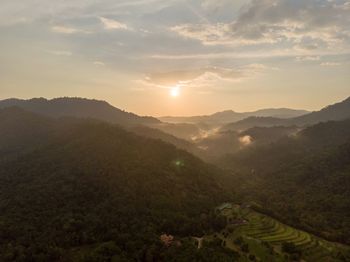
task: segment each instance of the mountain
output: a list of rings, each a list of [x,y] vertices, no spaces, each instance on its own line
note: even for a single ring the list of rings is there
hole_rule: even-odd
[[[142,124],[146,136],[150,136],[152,130],[145,128],[147,126],[153,129],[153,133],[152,137],[158,136],[167,142],[172,142],[176,145],[182,144],[181,148],[183,149],[185,141],[181,142],[179,140],[190,140],[194,137],[199,136],[202,129],[200,128],[205,128],[203,125],[199,126],[191,124],[175,124],[161,123],[158,119],[151,117],[142,117],[132,113],[126,112],[112,106],[106,102],[102,101],[79,98],[60,98],[49,100],[42,98],[35,98],[30,100],[10,99],[0,101],[0,108],[18,107],[31,112],[51,117],[67,117],[88,118],[100,120],[119,125],[129,128],[137,133],[141,135],[140,130]],[[157,132],[157,136],[155,129],[163,131],[163,135]],[[175,136],[178,140],[176,141],[167,135]]]
[[[309,114],[295,118],[291,119],[290,121],[298,125],[310,125],[315,124],[321,122],[342,120],[350,118],[350,97],[343,101],[326,107],[319,111],[313,112]]]
[[[301,129],[295,126],[274,126],[272,127],[255,127],[248,129],[244,131],[239,134],[241,138],[242,137],[249,136],[251,141],[250,140],[251,144],[248,144],[251,146],[252,144],[256,146],[256,145],[260,145],[273,143],[285,137],[288,137],[297,135]]]
[[[341,121],[330,121],[311,126],[291,136],[283,137],[272,143],[246,148],[236,153],[224,156],[217,162],[218,166],[229,168],[232,173],[232,183],[237,191],[247,200],[254,200],[266,208],[265,212],[274,216],[289,224],[335,241],[350,243],[349,233],[350,227],[350,214],[348,210],[350,195],[350,119]]]
[[[301,126],[307,126],[322,122],[342,120],[350,118],[350,97],[345,100],[339,103],[332,105],[326,107],[319,111],[317,111],[297,117],[286,119],[275,117],[249,117],[245,119],[228,124],[223,127],[223,130],[243,130],[258,126],[260,127],[283,126],[290,126],[294,125]]]
[[[154,139],[158,139],[162,141],[173,145],[180,149],[186,150],[186,151],[191,153],[197,156],[201,156],[203,152],[193,143],[187,140],[179,138],[175,136],[157,129],[142,125],[137,125],[139,126],[134,126],[127,129],[131,131],[132,132],[138,134],[138,135]]]
[[[215,261],[215,256],[222,257],[221,261],[232,261],[234,253],[227,253],[221,246],[198,249],[185,237],[198,236],[218,230],[225,225],[225,221],[214,213],[214,207],[231,197],[219,181],[221,176],[217,169],[204,163],[188,153],[163,142],[138,136],[117,126],[95,120],[86,120],[70,118],[51,118],[24,111],[19,108],[7,108],[0,111],[0,261],[168,261],[166,244],[160,240],[160,236],[166,234],[175,236],[172,259],[183,256],[186,252],[195,256],[201,261]]]
[[[290,118],[300,116],[310,112],[303,110],[298,110],[283,108],[278,109],[264,109],[252,112],[246,112],[240,113],[229,110],[215,113],[211,115],[202,116],[182,117],[172,117],[168,116],[159,118],[162,122],[175,123],[205,123],[213,125],[220,125],[241,120],[245,118],[253,116],[258,117],[267,117],[286,118]]]
[[[201,156],[207,161],[211,162],[215,159],[219,158],[226,154],[234,153],[240,150],[241,146],[239,139],[240,135],[236,132],[232,131],[226,132],[218,132],[206,137],[201,138],[195,141],[195,145],[202,150]]]
[[[285,118],[290,118],[302,116],[309,113],[309,111],[304,110],[300,110],[284,108],[279,108],[277,109],[262,109],[254,112],[248,113],[247,112],[247,116],[266,117]]]
[[[285,119],[270,117],[249,117],[242,120],[232,123],[225,125],[220,129],[226,131],[228,130],[233,131],[242,131],[255,127],[263,127],[284,126],[288,126],[293,124],[287,120],[289,119]]]
[[[274,143],[282,138],[295,135],[300,131],[300,128],[293,126],[289,127],[279,126],[272,127],[257,127],[246,130],[243,132],[229,131],[225,131],[219,130],[206,137],[199,138],[192,143],[202,151],[191,151],[196,155],[209,162],[214,162],[218,159],[222,158],[224,155],[236,153],[243,150],[247,147],[254,147],[266,144]]]
[[[161,122],[153,117],[141,117],[135,114],[123,111],[110,105],[104,101],[92,100],[80,98],[58,98],[50,100],[42,98],[35,98],[30,100],[10,99],[0,101],[0,108],[12,107],[13,106],[19,107],[32,112],[52,117],[58,117],[67,116],[83,118],[92,118],[122,125],[149,124],[156,124]]]
[[[236,166],[246,166],[248,172],[252,169],[261,170],[267,173],[273,172],[273,170],[281,164],[291,164],[289,160],[293,156],[298,160],[299,153],[302,156],[325,149],[341,146],[350,140],[350,134],[348,131],[350,127],[350,120],[345,120],[343,121],[331,121],[314,125],[306,128],[290,136],[282,136],[279,140],[256,147],[247,147],[237,154],[229,156],[226,163],[233,168]]]

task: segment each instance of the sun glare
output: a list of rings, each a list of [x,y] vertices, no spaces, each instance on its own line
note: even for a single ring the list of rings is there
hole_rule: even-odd
[[[178,97],[180,93],[180,90],[178,86],[174,86],[176,87],[172,87],[170,90],[170,95],[173,97]]]

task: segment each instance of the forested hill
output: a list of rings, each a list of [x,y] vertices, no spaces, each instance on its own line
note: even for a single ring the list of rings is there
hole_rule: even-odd
[[[219,163],[235,171],[235,179],[239,179],[239,187],[242,194],[251,200],[257,201],[279,218],[290,224],[336,241],[350,243],[350,215],[349,211],[350,201],[350,120],[344,120],[317,124],[306,129],[291,137],[286,137],[270,144],[247,148],[238,153],[227,156]]]
[[[295,125],[300,126],[310,126],[321,122],[334,121],[339,121],[343,120],[350,119],[350,97],[343,101],[332,105],[327,106],[319,111],[317,111],[297,117],[293,118],[285,119],[273,117],[249,117],[240,121],[239,121],[225,125],[222,129],[225,130],[245,130],[254,127],[259,127],[282,126],[291,126]]]
[[[292,120],[293,123],[301,125],[310,125],[315,124],[320,122],[324,122],[333,120],[334,121],[338,121],[348,119],[350,118],[350,97],[348,97],[348,98],[338,103],[331,105],[328,106],[324,108],[319,111],[312,112],[312,113],[297,117]]]
[[[219,174],[215,168],[205,164],[195,157],[168,144],[155,140],[140,137],[115,126],[92,120],[60,119],[52,119],[25,112],[19,109],[12,108],[0,111],[0,261],[112,261],[140,261],[146,257],[152,261],[166,261],[167,250],[159,239],[162,233],[170,234],[178,238],[187,236],[200,236],[213,230],[219,230],[223,223],[221,219],[211,212],[215,206],[230,197],[217,181]],[[199,252],[188,248],[182,240],[173,257],[188,252],[200,256],[206,252],[205,248]],[[213,256],[227,256],[219,248],[215,252],[204,256],[202,261],[213,261]]]
[[[20,108],[33,113],[55,118],[64,117],[71,117],[101,120],[113,124],[117,124],[135,133],[143,136],[161,140],[174,145],[179,148],[195,154],[200,155],[197,148],[191,143],[180,138],[182,133],[195,133],[199,132],[198,127],[193,127],[194,130],[188,130],[188,127],[180,125],[179,126],[162,124],[158,119],[151,117],[142,117],[135,114],[126,112],[112,106],[106,102],[102,101],[79,98],[60,98],[49,100],[42,98],[37,98],[28,100],[10,99],[0,101],[0,109],[7,109],[13,107]],[[171,133],[175,133],[179,137],[174,137]],[[23,128],[27,128],[26,124],[22,124]],[[158,130],[158,128],[164,130],[165,132]]]
[[[66,97],[64,98],[58,98],[50,100],[42,98],[37,98],[28,100],[10,99],[0,101],[0,108],[4,108],[16,106],[28,111],[53,117],[59,117],[66,116],[84,118],[92,118],[122,125],[149,124],[156,124],[161,122],[154,117],[142,117],[135,114],[123,111],[111,105],[104,101],[94,100],[79,98],[70,98]]]

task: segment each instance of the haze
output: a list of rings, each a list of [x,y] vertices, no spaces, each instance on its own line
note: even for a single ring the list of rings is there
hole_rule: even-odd
[[[0,99],[11,97],[27,98],[43,96],[50,98],[64,96],[75,96],[107,100],[115,106],[143,115],[190,115],[207,114],[222,110],[250,111],[266,107],[285,107],[315,110],[349,96],[350,70],[350,1],[340,0],[235,0],[184,0],[105,0],[99,1],[87,0],[65,1],[29,0],[2,0],[0,4]]]

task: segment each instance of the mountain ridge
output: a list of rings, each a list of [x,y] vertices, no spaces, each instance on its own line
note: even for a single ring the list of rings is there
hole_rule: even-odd
[[[249,117],[242,120],[236,122],[230,123],[222,127],[223,130],[236,130],[236,131],[248,129],[254,127],[268,127],[281,125],[282,126],[291,126],[295,125],[300,126],[309,126],[320,122],[335,121],[339,121],[344,120],[350,117],[350,96],[344,100],[340,102],[327,106],[318,111],[315,111],[298,117],[286,119],[279,118],[273,117]]]
[[[282,108],[267,108],[265,109],[260,109],[255,111],[247,112],[237,112],[233,110],[226,110],[218,112],[208,115],[190,116],[186,117],[178,116],[168,116],[158,117],[158,119],[164,122],[177,123],[197,123],[204,122],[216,124],[238,121],[250,116],[264,116],[275,117],[288,118],[292,117],[299,116],[309,113],[309,111],[296,109]]]
[[[0,108],[4,108],[14,106],[20,107],[28,111],[54,117],[70,116],[84,118],[93,118],[106,121],[112,123],[129,126],[129,125],[142,124],[156,124],[161,122],[155,118],[147,116],[139,116],[133,113],[124,111],[111,105],[108,102],[100,100],[75,97],[62,97],[60,98],[49,99],[43,98],[21,99],[13,98],[2,100],[0,102]]]

